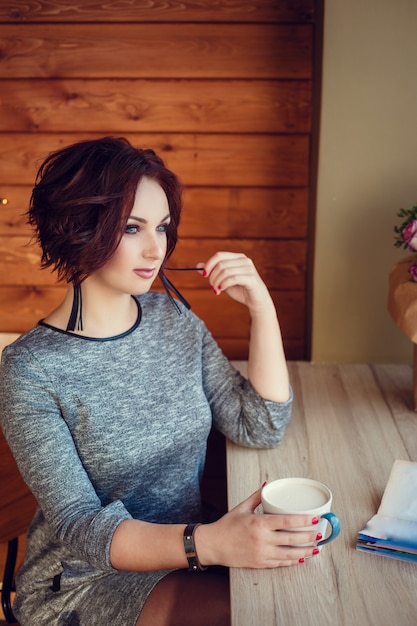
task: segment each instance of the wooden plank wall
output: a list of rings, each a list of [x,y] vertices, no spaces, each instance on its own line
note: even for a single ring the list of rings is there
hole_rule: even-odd
[[[242,251],[252,256],[270,288],[279,312],[288,358],[304,359],[308,354],[309,214],[314,203],[314,169],[311,165],[314,71],[319,16],[313,0],[169,1],[46,1],[2,0],[0,7],[0,197],[8,200],[0,208],[0,332],[24,332],[59,302],[64,290],[50,273],[38,269],[39,251],[28,243],[30,235],[24,216],[38,165],[49,151],[77,140],[106,135],[125,136],[139,147],[154,147],[185,184],[184,213],[180,231],[181,241],[170,265],[193,265],[219,249]],[[202,316],[230,359],[247,359],[248,317],[245,310],[223,294],[218,300],[198,275],[179,273],[172,277],[198,315]]]

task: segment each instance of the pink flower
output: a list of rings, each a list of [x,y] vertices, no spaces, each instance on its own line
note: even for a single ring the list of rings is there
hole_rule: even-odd
[[[411,277],[412,281],[417,282],[417,263],[413,263],[409,268],[409,272],[411,275]]]
[[[417,218],[408,223],[402,231],[401,235],[403,239],[407,244],[410,249],[417,252]]]

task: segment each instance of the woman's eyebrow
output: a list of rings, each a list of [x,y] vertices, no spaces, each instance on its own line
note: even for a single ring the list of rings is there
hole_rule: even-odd
[[[146,219],[132,215],[130,215],[129,218],[141,223],[146,224],[149,222]],[[163,218],[162,218],[161,222],[163,222],[169,219],[170,218],[170,214],[168,214]]]

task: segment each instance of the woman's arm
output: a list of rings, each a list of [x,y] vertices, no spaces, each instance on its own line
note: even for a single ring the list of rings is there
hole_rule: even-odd
[[[113,536],[110,551],[110,559],[113,567],[120,570],[131,571],[149,571],[185,568],[188,564],[183,545],[183,534],[186,524],[156,524],[132,519],[121,521]]]
[[[260,489],[216,522],[198,526],[195,532],[195,544],[200,563],[205,566],[220,565],[231,567],[260,568],[273,568],[298,564],[305,559],[318,553],[315,545],[296,547],[294,543],[313,543],[318,540],[317,531],[300,531],[295,533],[290,530],[315,524],[319,521],[306,515],[259,515],[254,512],[261,500]],[[183,533],[186,525],[160,525],[142,522],[137,520],[124,520],[114,532],[110,554],[112,565],[117,569],[131,571],[143,571],[184,568],[188,565],[183,544]]]
[[[289,380],[288,373],[279,324],[274,304],[269,294],[270,306],[266,304],[262,311],[251,310],[251,325],[248,364],[248,377],[254,387],[262,397],[268,400],[280,402],[286,402],[290,396]]]
[[[203,275],[207,277],[214,291],[218,295],[225,291],[232,298],[248,307],[251,317],[251,324],[248,369],[248,377],[257,392],[265,399],[278,402],[286,402],[290,396],[289,381],[280,328],[274,304],[266,286],[259,275],[251,259],[242,254],[226,252],[218,252],[205,263]]]

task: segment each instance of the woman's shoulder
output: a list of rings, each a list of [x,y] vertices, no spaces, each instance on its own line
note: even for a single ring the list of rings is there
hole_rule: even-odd
[[[48,336],[48,329],[40,324],[37,324],[35,327],[17,337],[14,341],[4,347],[1,356],[2,363],[16,359],[20,361],[24,360],[34,354],[44,351],[56,351],[56,346]]]
[[[37,325],[25,332],[15,337],[14,340],[5,345],[3,349],[4,352],[13,353],[17,351],[23,350],[24,348],[32,345],[41,344],[45,333],[41,325],[37,324]]]
[[[177,324],[184,323],[191,323],[199,325],[203,323],[195,313],[178,300],[170,297],[164,292],[152,291],[137,297],[141,307],[143,316],[143,322],[147,317],[159,318],[162,320],[169,320]]]
[[[34,380],[44,368],[43,363],[52,363],[55,350],[54,346],[48,346],[48,342],[45,338],[46,332],[40,327],[37,326],[27,332],[22,334],[14,341],[3,349],[1,356],[0,367],[0,397],[6,389],[5,397],[9,397],[11,389],[16,390],[21,380]]]
[[[172,349],[180,349],[184,352],[188,350],[194,351],[196,347],[203,344],[209,332],[204,323],[194,312],[190,310],[179,301],[170,299],[165,293],[155,292],[150,292],[139,297],[142,310],[141,333],[150,341],[156,342],[160,345],[168,343],[172,345]]]

